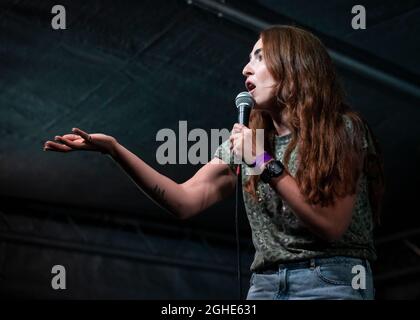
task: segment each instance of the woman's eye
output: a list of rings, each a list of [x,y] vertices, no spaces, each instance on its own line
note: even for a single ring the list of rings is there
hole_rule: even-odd
[[[262,55],[258,55],[257,57],[258,61],[261,61],[262,59]]]

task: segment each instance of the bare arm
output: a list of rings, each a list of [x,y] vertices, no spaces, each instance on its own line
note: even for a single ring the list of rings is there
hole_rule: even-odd
[[[192,178],[181,184],[177,183],[153,169],[138,157],[120,144],[116,144],[111,155],[112,157],[134,181],[139,188],[151,199],[157,204],[165,209],[180,219],[185,219],[195,215],[230,195],[235,186],[236,178],[234,174],[225,163],[219,163],[214,159],[202,167],[198,171]]]
[[[118,143],[115,138],[102,134],[89,134],[77,128],[73,128],[73,134],[68,134],[61,136],[56,136],[55,140],[59,142],[47,141],[44,146],[44,150],[49,151],[67,152],[79,150],[99,151],[109,155],[112,159],[118,163],[140,189],[147,196],[159,206],[165,209],[175,216],[181,219],[185,219],[197,214],[219,201],[229,196],[234,189],[236,181],[236,175],[232,172],[227,164],[216,158],[202,167],[198,171],[192,178],[181,184],[177,183],[156,171],[137,156],[123,146]]]
[[[285,172],[280,177],[271,179],[270,185],[290,207],[293,211],[307,227],[311,231],[327,241],[331,241],[338,240],[346,231],[351,221],[352,213],[355,203],[355,195],[349,195],[343,198],[336,199],[334,205],[323,207],[316,205],[311,205],[306,202],[298,187],[296,182],[292,176]]]

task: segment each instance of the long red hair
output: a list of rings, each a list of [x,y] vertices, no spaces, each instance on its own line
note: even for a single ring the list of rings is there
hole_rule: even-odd
[[[263,56],[268,69],[276,81],[276,105],[287,121],[287,125],[291,132],[291,140],[285,152],[284,163],[288,169],[292,151],[297,147],[298,157],[298,165],[295,176],[298,187],[308,203],[324,206],[332,204],[336,198],[356,193],[359,177],[364,169],[374,170],[378,181],[376,187],[376,199],[370,199],[375,216],[379,216],[378,209],[384,186],[383,169],[380,159],[370,157],[369,165],[363,147],[363,139],[366,135],[367,126],[359,114],[353,111],[343,102],[344,96],[338,81],[332,60],[320,40],[312,34],[299,28],[290,26],[273,26],[261,32],[260,36],[263,44]],[[264,111],[252,110],[250,118],[250,127],[255,133],[255,129],[264,129],[264,147],[270,154],[274,154],[274,136],[276,132],[270,115]],[[256,186],[259,179],[258,175],[250,176],[244,188],[256,199]],[[347,115],[352,125],[352,135],[347,128],[342,115]],[[376,140],[374,140],[378,155],[380,151]]]

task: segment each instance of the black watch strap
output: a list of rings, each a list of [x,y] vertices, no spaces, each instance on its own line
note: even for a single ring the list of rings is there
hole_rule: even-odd
[[[263,171],[260,176],[260,179],[265,183],[269,183],[272,178],[281,176],[283,174],[284,170],[284,165],[278,160],[274,160],[267,163]]]

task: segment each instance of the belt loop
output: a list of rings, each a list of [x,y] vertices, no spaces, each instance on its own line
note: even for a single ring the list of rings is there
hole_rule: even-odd
[[[310,269],[313,270],[314,270],[316,266],[315,260],[316,259],[312,258],[310,260]]]

